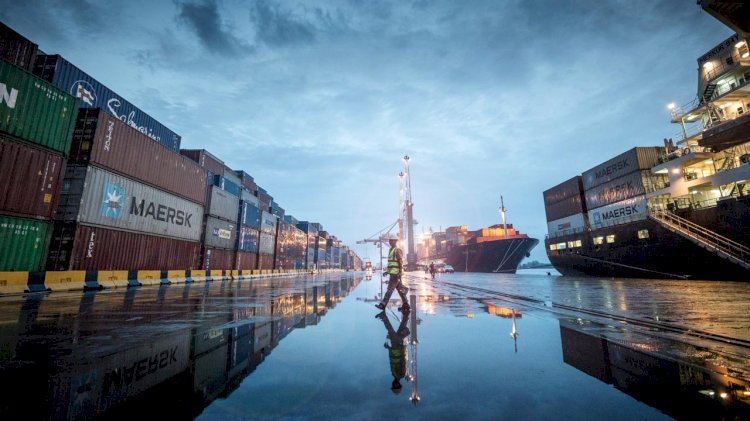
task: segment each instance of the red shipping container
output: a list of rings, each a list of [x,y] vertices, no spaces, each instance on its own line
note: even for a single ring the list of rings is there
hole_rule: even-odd
[[[44,219],[50,219],[54,214],[64,174],[65,160],[61,155],[16,142],[6,135],[0,133],[0,211],[4,213],[19,216],[28,216]]]
[[[257,253],[238,251],[236,257],[236,266],[235,264],[237,270],[251,270],[256,269],[257,261]]]
[[[205,248],[203,254],[203,262],[202,269],[207,270],[230,270],[234,269],[234,260],[236,251],[227,249],[209,248]]]
[[[274,267],[274,255],[272,254],[259,254],[258,257],[258,266],[257,264],[258,269],[273,269]]]
[[[187,157],[198,164],[200,166],[217,175],[223,175],[224,167],[224,162],[219,159],[204,149],[181,149],[180,154]]]
[[[207,172],[192,160],[179,154],[157,142],[113,116],[98,109],[80,109],[76,123],[69,161],[76,164],[84,165],[93,164],[113,171],[177,195],[197,203],[205,203],[207,188]]]
[[[48,270],[178,270],[197,269],[200,252],[200,243],[96,227],[65,223],[56,223],[53,232],[47,267]]]

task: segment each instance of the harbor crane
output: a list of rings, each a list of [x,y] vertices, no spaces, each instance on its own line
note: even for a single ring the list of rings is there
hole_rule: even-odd
[[[414,205],[412,201],[410,181],[410,158],[407,154],[403,159],[404,163],[404,171],[399,174],[401,183],[400,190],[400,204],[399,227],[399,242],[405,241],[407,245],[406,262],[404,269],[407,271],[413,271],[417,270],[417,258],[415,250],[414,231],[414,227],[417,223],[413,217],[413,207]]]

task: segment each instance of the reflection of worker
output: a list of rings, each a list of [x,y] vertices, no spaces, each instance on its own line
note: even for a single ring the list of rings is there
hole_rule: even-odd
[[[403,315],[397,331],[394,330],[384,310],[375,317],[380,319],[384,324],[386,328],[388,341],[383,346],[388,349],[390,368],[393,379],[391,386],[391,390],[396,394],[400,393],[402,387],[400,380],[406,376],[406,368],[407,350],[405,340],[411,332],[406,328],[410,313],[407,309]]]
[[[436,269],[434,262],[431,262],[430,266],[429,267],[429,271],[432,279],[436,278],[435,277]]]
[[[401,311],[409,311],[409,307],[407,295],[408,289],[402,284],[401,279],[403,272],[403,253],[397,246],[398,239],[394,234],[389,237],[390,250],[389,248],[387,273],[389,274],[389,281],[387,289],[382,301],[375,306],[382,310],[387,306],[394,289],[397,290],[402,302]]]

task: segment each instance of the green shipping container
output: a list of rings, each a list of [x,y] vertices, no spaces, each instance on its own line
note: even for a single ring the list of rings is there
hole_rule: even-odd
[[[12,217],[0,214],[0,271],[37,271],[43,268],[47,252],[50,229],[50,223],[45,221]]]
[[[66,154],[70,149],[72,134],[77,114],[77,99],[54,86],[6,61],[0,59],[0,131],[4,132],[20,139]]]

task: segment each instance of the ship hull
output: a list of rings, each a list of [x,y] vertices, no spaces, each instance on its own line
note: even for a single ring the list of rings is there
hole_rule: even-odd
[[[750,280],[750,271],[696,244],[680,235],[670,231],[654,220],[649,219],[575,234],[545,239],[545,248],[551,263],[561,274],[569,276],[593,276],[660,279],[667,278],[681,278],[703,280]],[[691,212],[681,215],[709,229],[743,244],[748,244],[747,235],[736,235],[745,232],[750,222],[750,201],[744,200],[724,204],[715,208]],[[581,240],[581,247],[567,247],[562,250],[550,250],[550,245],[572,242]],[[593,237],[615,235],[615,242],[593,245]],[[639,230],[648,230],[648,238],[638,238]]]
[[[458,272],[514,273],[520,263],[539,242],[536,238],[514,238],[483,242],[454,247],[449,250],[444,261],[449,264]],[[468,258],[466,252],[468,248]]]

